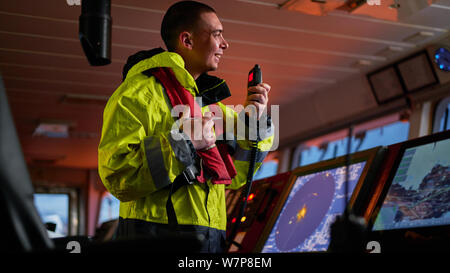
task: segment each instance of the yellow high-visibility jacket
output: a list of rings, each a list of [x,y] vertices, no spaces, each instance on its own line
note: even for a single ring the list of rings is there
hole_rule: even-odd
[[[167,224],[166,203],[169,191],[167,186],[186,169],[186,157],[195,152],[189,139],[174,141],[173,136],[173,125],[177,118],[172,117],[171,112],[172,107],[163,87],[153,76],[148,76],[142,73],[150,68],[161,67],[170,67],[179,82],[194,96],[200,96],[202,90],[199,91],[195,80],[184,67],[184,61],[180,55],[170,52],[162,52],[139,62],[130,69],[124,81],[110,98],[104,110],[102,133],[98,149],[98,168],[100,177],[108,191],[120,200],[120,217],[127,219],[136,219],[150,222]],[[206,185],[197,182],[182,187],[172,195],[172,200],[179,225],[198,225],[222,230],[226,230],[225,184],[212,184],[209,180]],[[237,172],[229,187],[236,189],[245,184],[249,166],[250,140],[237,140],[234,162]],[[258,143],[259,150],[255,171],[261,166],[263,160],[273,143],[274,134],[269,134]],[[225,111],[226,107],[221,102],[217,103],[223,111],[239,120],[239,115],[233,111]],[[202,111],[208,111],[208,106],[203,106]],[[203,92],[209,92],[214,86]]]

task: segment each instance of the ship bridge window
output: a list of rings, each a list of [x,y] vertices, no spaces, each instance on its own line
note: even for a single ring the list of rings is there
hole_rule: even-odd
[[[102,223],[113,220],[117,220],[119,217],[119,211],[120,201],[108,192],[103,196],[101,203],[98,221],[98,226],[101,226]]]
[[[45,225],[50,238],[64,237],[77,235],[79,233],[78,202],[78,193],[76,189],[70,188],[54,188],[50,189],[43,187],[37,187],[34,196],[34,203],[42,221]]]
[[[273,151],[268,153],[259,169],[258,169],[253,178],[253,181],[265,178],[276,175],[277,174],[278,164],[278,153],[277,151]]]
[[[433,123],[433,133],[435,133],[445,131],[450,129],[450,120],[449,116],[450,108],[450,97],[448,97],[443,99],[436,105]]]
[[[362,124],[360,124],[354,127],[354,133],[351,140],[351,153],[362,151],[376,147],[389,145],[407,140],[409,131],[409,121],[402,119],[400,114],[396,114]],[[347,154],[347,147],[349,139],[347,128],[333,133],[303,142],[296,149],[293,156],[292,169],[300,166],[304,166],[326,160],[332,159]]]

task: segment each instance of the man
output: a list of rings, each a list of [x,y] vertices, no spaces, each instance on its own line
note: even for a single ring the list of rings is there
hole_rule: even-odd
[[[201,242],[199,248],[181,248],[201,252],[223,252],[225,244],[226,214],[225,201],[225,187],[236,189],[245,184],[249,165],[248,156],[252,141],[228,137],[236,131],[221,131],[215,125],[211,108],[220,109],[225,119],[238,123],[246,119],[229,110],[219,101],[231,95],[224,81],[205,73],[217,69],[224,52],[229,46],[223,36],[223,28],[213,8],[195,1],[182,1],[171,6],[164,16],[161,28],[161,35],[168,50],[156,49],[139,52],[129,58],[123,72],[123,82],[111,97],[105,108],[101,140],[99,146],[99,174],[106,188],[121,201],[118,238],[145,236],[151,238],[173,238],[186,235],[197,235]],[[263,112],[267,105],[270,86],[264,83],[248,89],[251,93],[243,106],[254,105],[260,123],[266,121]],[[273,143],[273,136],[269,133],[259,138],[256,170],[259,166]],[[174,111],[180,104],[188,107],[181,117],[174,115]],[[219,144],[216,140],[219,134],[226,137],[229,145]],[[173,246],[176,252],[179,246]]]

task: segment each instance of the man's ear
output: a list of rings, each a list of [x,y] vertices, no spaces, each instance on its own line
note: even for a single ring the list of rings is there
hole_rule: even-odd
[[[193,47],[193,43],[192,34],[190,32],[184,31],[179,34],[179,40],[181,44],[183,47],[191,50]]]

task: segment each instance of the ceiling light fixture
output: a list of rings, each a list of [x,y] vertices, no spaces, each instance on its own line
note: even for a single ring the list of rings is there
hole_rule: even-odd
[[[389,58],[393,56],[403,52],[405,48],[393,46],[389,46],[385,48],[376,53],[377,56],[381,56],[387,58]]]
[[[414,34],[403,39],[404,42],[415,43],[423,42],[425,40],[434,36],[434,34],[433,32],[421,31]]]
[[[71,123],[67,121],[51,120],[40,120],[38,124],[33,133],[33,136],[38,136],[52,138],[68,138],[69,136],[69,128],[71,127]]]
[[[82,94],[66,94],[62,97],[61,102],[64,103],[73,104],[86,105],[90,105],[105,106],[109,98],[109,96],[102,95]]]

